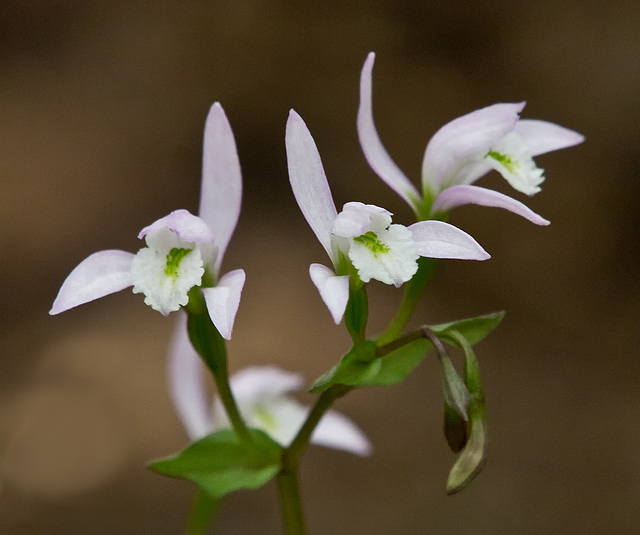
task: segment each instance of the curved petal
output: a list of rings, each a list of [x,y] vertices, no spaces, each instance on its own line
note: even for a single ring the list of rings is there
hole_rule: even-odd
[[[310,276],[314,284],[317,288],[322,299],[331,313],[333,319],[336,324],[340,323],[345,312],[349,297],[349,275],[336,276],[332,270],[321,264],[312,264],[309,269]]]
[[[374,123],[372,107],[372,71],[376,53],[370,52],[362,69],[360,85],[360,101],[357,119],[357,127],[360,144],[366,159],[374,172],[409,204],[414,210],[418,210],[417,205],[421,197],[416,188],[409,180],[391,158],[381,142]]]
[[[138,233],[138,238],[142,239],[148,234],[166,227],[173,232],[182,240],[186,242],[197,243],[202,243],[211,242],[213,239],[212,231],[205,221],[199,217],[192,214],[187,209],[180,209],[174,211],[144,228]]]
[[[215,268],[218,273],[225,252],[236,226],[240,212],[242,196],[242,179],[240,165],[233,133],[230,124],[220,103],[216,102],[212,106],[206,119],[204,132],[202,181],[199,212],[200,217],[208,224],[213,234],[214,243],[217,248],[217,255],[215,259]]]
[[[553,123],[540,120],[527,120],[523,119],[518,122],[513,131],[516,134],[522,139],[533,156],[573,146],[581,143],[585,140],[584,136],[576,132]]]
[[[135,254],[119,250],[106,250],[92,254],[80,263],[68,276],[62,285],[49,313],[55,315],[80,305],[119,291],[133,285],[131,274],[131,263]]]
[[[233,326],[240,302],[241,294],[246,278],[245,270],[240,269],[229,272],[220,279],[215,287],[207,288],[202,289],[210,318],[224,339],[230,340],[232,335]]]
[[[346,451],[362,456],[369,456],[372,452],[372,445],[364,434],[350,419],[335,411],[329,410],[322,418],[311,436],[311,442],[318,445]]]
[[[278,368],[270,366],[256,366],[245,368],[234,374],[230,379],[230,386],[235,397],[239,401],[252,403],[264,397],[277,397],[295,391],[300,390],[304,385],[304,379],[302,375],[297,373],[288,372]]]
[[[439,192],[443,186],[450,186],[455,184],[444,184],[446,178],[454,179],[454,183],[459,183],[454,178],[446,175],[456,171],[457,167],[465,164],[466,158],[489,150],[490,146],[513,130],[519,118],[519,113],[526,105],[522,103],[501,103],[480,109],[453,120],[439,129],[430,140],[425,151],[422,167],[422,180],[424,189]]]
[[[471,260],[485,260],[491,257],[470,235],[454,226],[441,221],[430,220],[416,223],[408,227],[411,231],[417,246],[417,252],[420,256],[434,258],[464,259]]]
[[[337,213],[318,150],[309,130],[303,120],[295,111],[291,109],[286,127],[286,147],[289,176],[292,189],[297,202],[306,220],[334,263],[336,259],[336,254],[333,250],[331,242],[331,228]]]
[[[531,210],[524,204],[508,196],[496,191],[472,185],[459,185],[447,189],[440,193],[434,202],[432,210],[434,212],[446,211],[459,206],[470,204],[474,204],[489,207],[496,207],[508,210],[538,225],[549,225],[550,222]]]
[[[188,337],[186,315],[183,311],[179,313],[173,336],[170,343],[168,365],[167,365],[169,393],[175,409],[190,439],[194,441],[208,434],[213,431],[212,414],[212,399],[209,394],[205,382],[205,365],[193,347]]]

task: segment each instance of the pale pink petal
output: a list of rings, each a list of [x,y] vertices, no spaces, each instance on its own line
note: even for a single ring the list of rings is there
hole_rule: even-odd
[[[202,289],[210,318],[220,333],[222,337],[227,340],[231,339],[234,322],[239,306],[242,291],[246,278],[244,270],[238,269],[225,274],[218,282],[216,286]]]
[[[311,436],[311,442],[318,445],[346,451],[362,456],[367,456],[371,454],[372,450],[372,445],[364,434],[350,419],[335,411],[331,410],[326,413],[322,418]]]
[[[366,232],[371,225],[373,216],[383,220],[383,227],[388,227],[391,222],[392,213],[382,208],[372,205],[366,205],[360,202],[348,202],[343,206],[343,210],[337,216],[332,227],[332,235],[350,238],[360,236]]]
[[[408,227],[411,231],[417,246],[416,252],[422,257],[476,260],[485,260],[491,257],[470,235],[454,226],[441,221],[430,220],[416,223]]]
[[[303,375],[296,373],[288,372],[278,368],[270,366],[255,366],[245,368],[234,374],[230,379],[230,386],[238,402],[246,402],[251,403],[259,400],[264,397],[278,397],[301,389],[305,385]]]
[[[349,275],[337,276],[332,270],[321,264],[312,264],[309,269],[310,276],[320,295],[331,314],[333,319],[336,324],[340,323],[345,312],[349,297]]]
[[[239,217],[242,195],[242,179],[240,165],[233,133],[230,124],[220,103],[216,102],[210,109],[205,125],[204,135],[202,180],[199,213],[200,217],[208,224],[213,234],[214,243],[217,248],[217,254],[215,260],[215,268],[218,273],[225,252],[235,228]]]
[[[421,197],[416,188],[394,162],[384,147],[377,132],[373,118],[372,103],[372,71],[376,53],[371,52],[368,56],[362,69],[360,85],[360,102],[357,119],[357,127],[360,144],[367,161],[376,174],[405,200],[414,210],[418,210],[417,205],[420,201]]]
[[[185,428],[190,440],[194,441],[208,434],[213,431],[212,414],[212,398],[207,389],[205,381],[206,367],[192,345],[188,337],[186,316],[185,312],[179,312],[178,319],[169,348],[169,357],[167,369],[168,375],[169,393],[176,411]]]
[[[513,130],[519,118],[518,114],[526,105],[522,103],[501,103],[477,110],[456,119],[441,127],[430,140],[425,151],[422,167],[422,180],[424,189],[436,192],[453,184],[443,184],[448,173],[456,171],[458,166],[464,166],[466,158],[489,150],[492,145]]]
[[[213,239],[212,231],[204,220],[197,216],[193,215],[188,211],[184,209],[180,209],[172,212],[168,215],[159,219],[150,225],[141,230],[137,237],[140,239],[144,238],[147,234],[166,227],[172,231],[182,240],[186,242],[197,243],[202,243],[211,242]]]
[[[549,221],[543,218],[531,210],[524,204],[508,196],[493,190],[471,185],[459,185],[447,189],[440,193],[434,202],[432,210],[434,213],[439,212],[444,212],[456,207],[469,204],[481,205],[482,206],[503,208],[523,217],[535,224],[540,225],[548,225]]]
[[[309,130],[303,120],[295,111],[291,109],[286,127],[286,147],[289,176],[292,189],[297,202],[305,218],[318,239],[333,261],[338,260],[331,244],[331,228],[337,213],[318,150]]]
[[[133,285],[131,274],[131,263],[134,255],[128,252],[117,250],[105,250],[93,254],[84,260],[71,272],[62,285],[49,313],[55,315],[80,305],[124,289]]]
[[[572,130],[563,127],[556,124],[540,120],[533,120],[523,119],[518,122],[513,131],[516,134],[524,141],[533,156],[573,146],[581,143],[585,140],[584,136]]]

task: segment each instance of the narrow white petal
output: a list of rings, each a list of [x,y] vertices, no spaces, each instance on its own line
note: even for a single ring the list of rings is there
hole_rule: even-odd
[[[349,297],[349,275],[336,276],[332,270],[321,264],[312,264],[309,269],[310,276],[320,295],[331,314],[333,319],[336,324],[340,323],[345,312]]]
[[[423,188],[436,192],[446,187],[461,183],[455,172],[464,167],[467,158],[485,153],[495,143],[513,130],[519,118],[518,114],[524,107],[525,103],[501,103],[477,110],[453,120],[442,127],[436,132],[427,145],[423,159],[422,170]]]
[[[377,132],[373,118],[372,101],[372,71],[376,54],[371,52],[368,56],[362,69],[360,85],[360,102],[357,119],[357,127],[360,144],[367,161],[376,174],[407,202],[414,210],[418,211],[417,204],[421,198],[416,188],[394,162],[384,147]]]
[[[252,403],[264,397],[275,397],[299,390],[304,386],[304,379],[302,375],[298,373],[289,372],[272,366],[256,366],[243,369],[232,376],[230,380],[230,386],[237,400],[239,401]]]
[[[449,188],[440,193],[433,204],[433,212],[447,211],[453,208],[464,205],[471,204],[479,205],[489,207],[496,207],[508,210],[538,225],[548,225],[549,221],[543,218],[539,215],[531,210],[524,204],[508,196],[496,191],[472,185],[462,185]]]
[[[475,239],[465,232],[452,225],[439,221],[430,220],[416,223],[408,227],[412,232],[417,247],[417,251],[420,256],[434,258],[464,259],[471,260],[486,260],[491,256],[479,245]]]
[[[364,434],[350,419],[335,411],[331,410],[326,413],[322,418],[311,436],[311,442],[318,445],[346,451],[362,456],[367,456],[371,454],[372,450],[372,445]]]
[[[522,139],[533,156],[577,145],[581,143],[585,140],[584,136],[576,132],[553,123],[539,120],[531,120],[523,119],[518,122],[513,131],[516,134]]]
[[[327,252],[334,263],[337,257],[331,246],[331,227],[337,213],[318,150],[309,130],[303,120],[295,111],[291,109],[286,127],[286,148],[290,183],[297,202],[305,218],[318,239]]]
[[[84,260],[71,272],[62,285],[49,313],[55,315],[80,305],[132,286],[131,265],[134,255],[128,252],[117,250],[106,250],[92,254]]]
[[[217,250],[215,261],[216,272],[218,271],[225,252],[238,221],[241,206],[242,192],[242,179],[240,165],[233,133],[230,124],[220,103],[216,102],[211,108],[205,123],[203,149],[203,157],[202,180],[199,215],[209,226],[212,232]]]
[[[246,278],[245,270],[239,269],[225,274],[218,282],[216,287],[202,289],[210,318],[222,336],[227,340],[231,339],[234,322],[239,306],[242,291]]]
[[[190,342],[187,331],[186,313],[180,312],[178,318],[170,345],[167,370],[168,374],[169,393],[176,411],[191,441],[196,440],[208,434],[213,430],[212,417],[212,399],[206,387],[205,380],[206,367]]]

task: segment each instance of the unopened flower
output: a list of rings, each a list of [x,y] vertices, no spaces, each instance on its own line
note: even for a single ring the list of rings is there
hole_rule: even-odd
[[[284,371],[274,367],[250,367],[242,370],[230,377],[230,385],[240,413],[248,427],[262,430],[283,446],[289,445],[307,418],[310,409],[292,398],[290,394],[301,389],[305,385],[301,375]],[[170,392],[175,406],[190,439],[197,440],[208,434],[231,426],[220,398],[211,400],[204,381],[205,369],[202,361],[193,348],[186,333],[183,313],[171,345],[169,365]],[[371,445],[365,435],[352,421],[336,411],[331,410],[326,412],[311,436],[311,443],[367,456],[371,451]]]
[[[536,166],[533,156],[576,145],[584,141],[584,137],[576,132],[546,121],[520,119],[519,115],[526,103],[501,103],[477,110],[451,121],[436,132],[427,145],[422,163],[422,192],[418,191],[391,158],[382,144],[374,124],[372,108],[372,70],[376,54],[370,53],[365,62],[361,73],[360,100],[357,123],[360,143],[366,158],[373,170],[412,207],[420,220],[465,204],[474,204],[507,209],[539,225],[545,225],[549,222],[515,199],[496,191],[471,185],[492,169],[498,171],[513,188],[528,195],[537,194],[544,179],[544,171]]]
[[[452,225],[439,221],[422,221],[407,227],[391,223],[391,213],[376,206],[353,202],[345,204],[341,213],[337,212],[316,145],[305,123],[295,111],[291,109],[286,130],[286,147],[290,182],[297,202],[304,216],[332,261],[335,271],[320,264],[311,264],[310,275],[336,323],[340,322],[344,314],[349,296],[349,270],[344,268],[344,259],[348,258],[363,283],[373,279],[398,287],[412,278],[418,268],[417,259],[423,257],[485,260],[491,256],[469,235]]]
[[[244,270],[235,270],[219,278],[220,265],[239,216],[241,200],[242,182],[239,162],[232,131],[221,105],[215,102],[206,120],[204,138],[202,183],[199,216],[194,216],[186,210],[177,210],[145,227],[137,237],[145,239],[147,246],[135,254],[118,250],[108,250],[94,253],[78,265],[65,280],[49,314],[57,314],[77,306],[132,286],[134,293],[144,293],[146,304],[165,315],[178,310],[189,302],[188,293],[194,286],[201,286],[210,317],[224,338],[230,339],[245,279]]]

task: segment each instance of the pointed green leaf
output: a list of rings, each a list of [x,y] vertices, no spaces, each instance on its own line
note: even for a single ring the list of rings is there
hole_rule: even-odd
[[[422,338],[413,341],[389,353],[380,359],[381,365],[377,374],[369,381],[368,385],[391,385],[402,381],[420,364],[427,354],[433,347],[429,340]]]
[[[497,327],[504,317],[505,311],[500,311],[494,313],[437,325],[429,326],[429,328],[441,338],[449,342],[450,338],[447,335],[454,330],[460,333],[468,342],[472,346],[484,339],[489,333]]]
[[[444,408],[444,429],[445,437],[450,448],[455,453],[460,452],[466,444],[467,440],[467,423],[455,410],[445,403]]]
[[[446,357],[441,358],[441,376],[443,393],[446,405],[459,414],[462,419],[466,421],[468,418],[469,393],[463,381],[458,374],[450,358]]]
[[[155,472],[171,477],[185,479],[195,482],[206,493],[213,498],[220,498],[229,493],[241,489],[255,489],[265,484],[276,475],[280,468],[281,447],[262,431],[251,429],[252,443],[240,442],[232,430],[221,430],[209,435],[194,443],[178,454],[151,462],[147,466]]]

